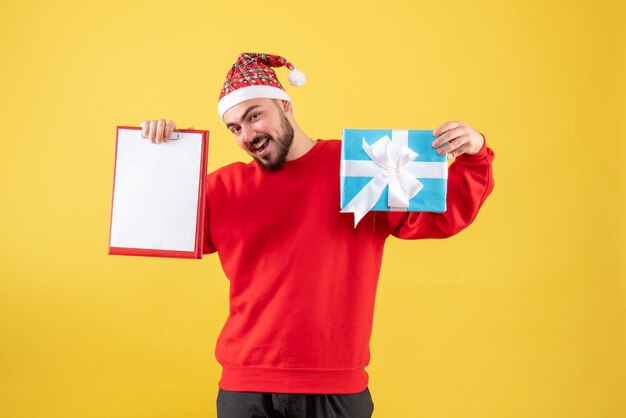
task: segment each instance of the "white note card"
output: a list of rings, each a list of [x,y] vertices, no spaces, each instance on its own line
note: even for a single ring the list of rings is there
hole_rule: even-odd
[[[202,153],[203,138],[201,133],[181,133],[179,139],[153,145],[147,138],[141,138],[141,130],[118,128],[116,159],[110,238],[110,247],[178,251],[194,251],[197,231],[200,176]]]

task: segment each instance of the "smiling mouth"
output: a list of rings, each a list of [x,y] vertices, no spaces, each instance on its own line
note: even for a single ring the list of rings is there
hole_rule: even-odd
[[[258,140],[257,140],[250,145],[249,148],[253,153],[260,154],[264,151],[269,143],[269,139],[268,137],[264,137]]]

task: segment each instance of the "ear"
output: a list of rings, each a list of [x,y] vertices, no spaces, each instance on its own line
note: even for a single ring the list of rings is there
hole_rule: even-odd
[[[290,101],[284,100],[280,100],[281,106],[281,107],[285,113],[289,113],[291,111],[292,107],[292,105]]]

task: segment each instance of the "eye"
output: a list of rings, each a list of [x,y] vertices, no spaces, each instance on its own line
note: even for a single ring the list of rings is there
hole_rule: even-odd
[[[239,132],[241,128],[236,126],[232,127],[231,128],[231,132],[234,134],[240,133]]]
[[[260,117],[260,112],[256,112],[251,114],[250,119],[253,120],[258,119],[259,115]]]

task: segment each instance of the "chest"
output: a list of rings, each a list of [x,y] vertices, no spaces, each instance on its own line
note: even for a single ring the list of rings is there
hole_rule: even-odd
[[[218,193],[219,201],[212,199],[211,214],[211,232],[216,245],[223,248],[235,248],[245,244],[263,245],[272,242],[284,242],[286,238],[292,238],[321,233],[324,228],[335,228],[340,224],[345,223],[345,214],[340,213],[339,169],[332,168],[319,171],[300,171],[278,176],[270,175],[225,184]]]

